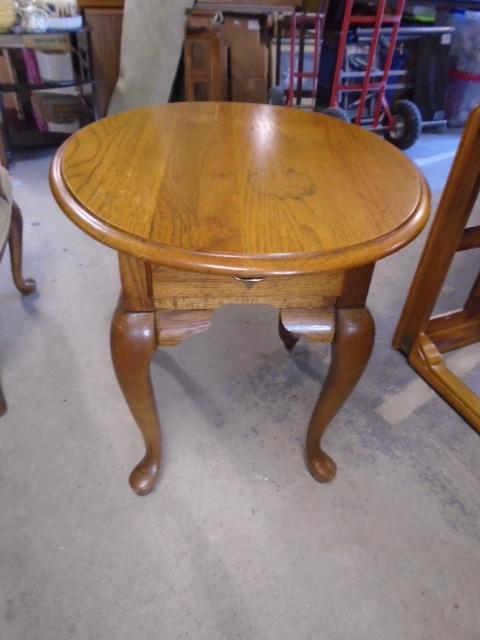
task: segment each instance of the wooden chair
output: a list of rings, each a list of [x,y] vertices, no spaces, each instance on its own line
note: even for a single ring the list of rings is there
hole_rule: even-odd
[[[12,272],[14,284],[21,293],[26,295],[31,294],[36,291],[36,285],[33,279],[24,279],[22,273],[22,232],[23,224],[21,210],[13,199],[12,190],[8,172],[5,168],[0,166],[0,261],[8,240],[9,246]],[[6,412],[7,408],[1,385],[0,386],[0,416]]]
[[[478,105],[469,118],[418,267],[407,298],[393,341],[394,348],[401,350],[407,357],[411,366],[478,431],[480,431],[480,398],[447,367],[442,354],[476,342],[480,340],[480,272],[463,308],[437,317],[430,317],[456,252],[480,247],[480,226],[466,226],[480,190],[480,105]]]

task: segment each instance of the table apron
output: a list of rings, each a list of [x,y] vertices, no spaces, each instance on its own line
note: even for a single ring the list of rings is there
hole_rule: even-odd
[[[151,265],[151,288],[154,308],[163,310],[176,309],[215,309],[227,304],[266,304],[280,309],[291,308],[316,308],[334,305],[342,290],[345,278],[344,272],[338,272],[289,276],[271,276],[261,279],[243,279],[220,275],[183,271]]]

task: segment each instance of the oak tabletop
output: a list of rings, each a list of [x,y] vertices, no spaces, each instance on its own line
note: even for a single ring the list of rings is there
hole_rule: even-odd
[[[130,111],[91,124],[72,136],[59,149],[52,164],[50,180],[53,192],[63,211],[88,234],[115,249],[168,267],[245,276],[257,276],[309,273],[350,268],[378,260],[407,244],[421,231],[428,217],[430,199],[427,185],[417,167],[397,149],[374,134],[330,117],[282,107],[233,103],[177,103]]]

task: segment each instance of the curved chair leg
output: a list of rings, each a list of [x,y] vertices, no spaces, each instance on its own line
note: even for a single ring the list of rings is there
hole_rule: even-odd
[[[285,347],[288,351],[292,351],[297,343],[299,338],[290,332],[284,325],[282,321],[281,314],[279,314],[278,329],[279,335]]]
[[[349,396],[360,378],[368,362],[374,344],[374,323],[368,309],[364,308],[343,308],[337,309],[335,335],[332,345],[332,358],[328,374],[312,415],[308,430],[306,441],[306,449],[307,465],[310,472],[315,479],[321,482],[327,482],[333,479],[336,473],[336,463],[321,449],[321,439],[328,425]]]
[[[113,314],[111,329],[111,350],[113,362],[118,381],[133,416],[142,434],[146,449],[145,456],[133,470],[130,476],[130,485],[138,495],[145,495],[153,489],[157,481],[160,469],[161,457],[161,435],[157,409],[150,376],[150,363],[156,348],[154,312],[125,312],[119,306]]]
[[[22,243],[23,223],[21,211],[15,201],[12,203],[12,216],[9,237],[9,245],[13,280],[16,287],[21,293],[27,295],[36,292],[36,282],[32,279],[24,279],[22,272]]]
[[[0,385],[0,417],[4,415],[7,411],[7,407],[1,384]]]

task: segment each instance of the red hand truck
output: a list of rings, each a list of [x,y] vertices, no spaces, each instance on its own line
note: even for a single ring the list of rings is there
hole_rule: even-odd
[[[315,109],[316,105],[320,59],[325,20],[330,0],[318,0],[316,12],[293,11],[277,21],[276,28],[276,84],[270,89],[269,99],[272,104],[285,105],[291,107]],[[289,52],[288,56],[289,60],[287,73],[288,83],[285,88],[281,78],[282,54],[282,44],[284,33],[288,29]]]
[[[294,99],[297,107],[302,105],[303,80],[311,80],[311,109],[315,107],[317,90],[322,37],[325,18],[325,11],[320,6],[316,14],[293,12],[290,19],[290,52],[289,83],[286,106],[294,106]],[[307,30],[311,30],[313,38],[312,67],[309,71],[305,70],[305,37]],[[298,40],[298,62],[296,58],[296,44]]]
[[[396,6],[392,14],[386,14],[387,0],[378,0],[376,14],[371,16],[359,15],[352,15],[354,0],[345,0],[345,9],[339,43],[330,100],[330,106],[324,113],[350,121],[349,112],[355,109],[354,122],[377,132],[383,133],[388,140],[400,148],[405,149],[413,145],[421,133],[422,121],[421,114],[415,103],[408,100],[399,100],[389,107],[385,94],[388,78],[390,72],[405,4],[405,0],[396,0]],[[371,38],[363,76],[363,82],[349,82],[344,80],[344,68],[349,36],[352,32],[352,27],[371,28]],[[379,70],[375,65],[382,30],[388,29],[388,43],[383,70]],[[341,107],[343,97],[349,93],[359,94],[360,98],[347,104],[348,111]],[[369,105],[369,114],[365,113]]]

